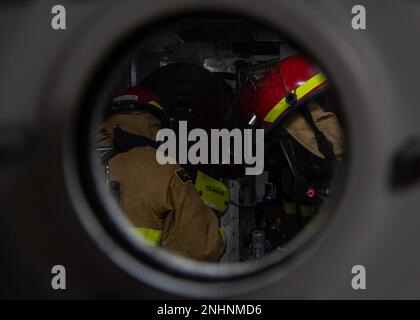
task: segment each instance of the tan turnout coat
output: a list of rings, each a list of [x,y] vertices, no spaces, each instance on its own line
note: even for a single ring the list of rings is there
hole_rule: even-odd
[[[215,261],[221,256],[224,247],[222,237],[219,231],[219,221],[215,213],[202,201],[191,180],[185,182],[176,173],[183,168],[176,164],[161,165],[156,160],[156,150],[150,147],[136,147],[126,152],[120,153],[109,160],[110,180],[119,182],[120,188],[119,202],[122,209],[134,227],[162,230],[161,246],[186,257],[206,261]],[[113,129],[117,126],[131,134],[142,135],[154,140],[160,127],[160,121],[149,113],[145,112],[138,112],[130,114],[119,114],[108,117],[102,127],[98,137],[98,147],[109,147],[113,145]]]

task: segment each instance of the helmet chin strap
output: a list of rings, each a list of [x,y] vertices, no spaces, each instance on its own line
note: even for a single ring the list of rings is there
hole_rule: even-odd
[[[298,98],[296,94],[296,89],[295,92],[291,92],[287,94],[286,98],[286,102],[289,106],[290,109],[299,111],[313,131],[316,139],[319,151],[324,155],[325,159],[329,161],[336,160],[336,156],[334,152],[332,143],[326,138],[322,131],[319,130],[314,121],[311,113],[309,110],[307,105],[301,106],[298,110]]]
[[[312,115],[307,106],[305,106],[301,108],[300,107],[299,111],[314,132],[318,147],[319,151],[324,155],[325,159],[329,161],[336,160],[336,156],[334,152],[332,143],[326,138],[322,131],[319,130],[314,121]]]

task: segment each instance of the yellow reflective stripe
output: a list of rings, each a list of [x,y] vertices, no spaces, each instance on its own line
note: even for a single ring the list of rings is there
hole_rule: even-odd
[[[286,202],[283,204],[283,208],[286,215],[292,215],[296,214],[296,207],[295,203]]]
[[[223,244],[222,254],[220,255],[223,255],[226,251],[228,242],[227,244],[227,237],[225,232],[223,228],[219,228],[219,232],[222,238]]]
[[[229,190],[224,183],[207,175],[200,171],[198,171],[195,181],[194,185],[196,189],[200,194],[201,199],[206,205],[215,210],[221,213],[225,213],[229,206],[230,193]]]
[[[312,216],[315,212],[315,208],[314,207],[306,206],[300,206],[300,211],[302,216],[304,217],[308,217]]]
[[[314,89],[320,85],[328,81],[326,75],[322,73],[318,73],[296,89],[295,94],[297,95],[298,101],[301,99]],[[269,113],[265,117],[264,121],[272,123],[284,112],[288,109],[289,105],[286,102],[286,96],[281,101],[277,103]]]
[[[223,228],[219,228],[219,232],[222,238],[224,247],[228,246],[227,245],[227,237],[224,229]]]
[[[151,101],[150,101],[147,103],[155,106],[162,110],[164,109],[160,106],[160,104],[153,100]]]
[[[130,228],[130,230],[133,234],[137,236],[140,240],[145,241],[150,244],[155,245],[160,245],[161,240],[162,236],[162,230],[153,229],[145,228],[139,228],[134,227]]]
[[[286,215],[295,215],[297,212],[297,207],[295,203],[288,202],[284,202],[283,205],[283,209]],[[314,215],[316,210],[314,207],[304,205],[300,205],[299,208],[300,208],[300,212],[303,217],[308,217]]]

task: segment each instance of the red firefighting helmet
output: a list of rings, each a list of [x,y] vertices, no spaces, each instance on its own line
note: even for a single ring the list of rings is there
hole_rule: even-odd
[[[128,88],[121,91],[114,97],[111,108],[108,115],[119,113],[124,113],[136,111],[148,111],[160,120],[162,124],[162,127],[170,127],[170,119],[168,115],[165,111],[162,105],[161,99],[150,90],[144,87],[131,87],[133,88]]]
[[[252,109],[257,119],[269,127],[276,121],[280,121],[296,108],[308,101],[310,99],[324,91],[328,86],[328,80],[324,74],[319,69],[319,68],[302,55],[295,55],[287,58],[273,65],[271,69],[259,80],[255,83],[255,87],[249,89],[245,95],[251,96]],[[253,91],[251,95],[249,90]]]

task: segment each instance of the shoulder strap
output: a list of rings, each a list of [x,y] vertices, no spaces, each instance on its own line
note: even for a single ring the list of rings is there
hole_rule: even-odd
[[[112,147],[108,148],[103,148],[97,149],[97,151],[102,163],[104,164],[108,163],[109,160],[119,153],[119,152],[116,148]]]
[[[307,106],[303,106],[303,107],[299,109],[300,112],[306,121],[312,129],[314,132],[317,143],[319,150],[324,156],[326,160],[335,160],[336,156],[334,152],[332,143],[331,143],[319,129],[316,125],[313,119],[312,115]]]
[[[125,152],[137,147],[144,147],[148,146],[158,150],[160,143],[146,137],[138,135],[131,134],[125,131],[119,127],[114,128],[114,146],[110,148],[99,149],[99,155],[101,159],[104,164],[108,163],[113,157],[120,153]],[[193,166],[188,164],[181,165],[181,167],[186,170],[195,183],[198,171]]]
[[[149,146],[156,149],[159,147],[159,143],[151,139],[144,136],[131,134],[125,131],[119,127],[114,128],[114,146],[121,152],[125,152],[137,147],[144,147]]]
[[[125,131],[119,127],[117,127],[113,130],[114,134],[114,145],[110,148],[106,148],[98,149],[99,155],[103,163],[106,163],[115,156],[120,153],[125,152],[137,147],[144,147],[149,146],[155,149],[159,148],[159,143],[153,140],[143,136],[137,135],[132,134]]]

